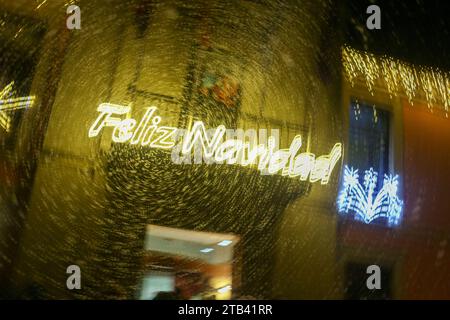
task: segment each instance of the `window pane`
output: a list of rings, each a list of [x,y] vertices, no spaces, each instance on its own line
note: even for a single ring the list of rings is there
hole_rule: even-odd
[[[378,177],[383,177],[383,175],[389,171],[389,112],[376,107],[376,106],[354,100],[351,102],[350,111],[349,148],[348,164],[361,172],[372,167],[378,173]],[[379,185],[383,179],[379,179]]]

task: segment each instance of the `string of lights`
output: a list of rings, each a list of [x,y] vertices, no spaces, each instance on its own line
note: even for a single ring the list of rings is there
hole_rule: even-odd
[[[353,87],[358,80],[363,80],[370,94],[374,95],[376,84],[386,87],[390,97],[401,95],[405,95],[411,105],[414,105],[414,99],[424,97],[427,103],[428,109],[432,112],[436,109],[442,109],[446,118],[448,117],[450,102],[450,74],[436,68],[421,66],[415,66],[387,56],[380,57],[367,53],[355,50],[345,45],[342,51],[343,70],[346,78]]]

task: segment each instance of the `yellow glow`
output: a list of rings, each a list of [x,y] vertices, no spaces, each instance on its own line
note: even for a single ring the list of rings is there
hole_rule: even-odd
[[[438,69],[411,65],[395,59],[387,57],[377,57],[371,54],[357,51],[348,47],[343,47],[342,56],[345,76],[353,87],[356,80],[361,78],[365,81],[367,88],[372,95],[374,94],[374,86],[378,83],[385,86],[390,96],[405,95],[412,105],[416,96],[423,96],[427,102],[428,106],[431,111],[435,107],[442,107],[447,118],[450,104],[450,75]]]
[[[330,154],[325,156],[322,156],[316,159],[314,167],[311,171],[310,182],[315,182],[321,180],[321,184],[328,184],[330,176],[333,169],[338,160],[341,158],[342,152],[342,146],[340,143],[336,143],[333,148]]]
[[[113,127],[112,140],[117,143],[123,143],[128,142],[132,144],[140,143],[143,147],[148,145],[153,148],[157,148],[168,149],[174,147],[175,143],[174,139],[177,128],[164,126],[158,127],[162,117],[153,115],[157,109],[156,107],[151,107],[147,109],[143,117],[139,123],[134,119],[121,119],[112,115],[124,115],[130,113],[131,107],[107,103],[102,103],[97,109],[100,114],[89,129],[88,137],[96,137],[104,127]],[[152,120],[150,125],[150,120]]]
[[[244,146],[243,142],[239,140],[231,139],[227,140],[220,145],[217,149],[217,150],[215,154],[215,160],[219,162],[223,161],[227,161],[227,164],[236,164],[238,161],[239,153],[242,149]]]
[[[38,10],[49,0],[43,0],[36,8],[36,10]]]
[[[216,299],[219,300],[227,300],[231,299],[232,289],[232,280],[230,276],[218,276],[210,278],[210,282],[211,286],[216,289]]]
[[[121,123],[122,119],[114,117],[112,117],[113,114],[118,115],[122,115],[126,114],[131,110],[131,106],[126,106],[118,105],[107,103],[101,103],[97,109],[100,113],[100,114],[90,128],[88,133],[89,137],[94,137],[98,135],[101,130],[105,127],[109,127],[110,126],[115,127]]]
[[[112,139],[114,142],[123,143],[129,140],[133,136],[133,132],[131,131],[136,124],[136,120],[132,119],[126,119],[122,121],[117,125],[116,125],[113,131]]]
[[[257,163],[258,170],[271,174],[278,174],[291,177],[300,177],[300,181],[305,181],[309,178],[309,182],[316,182],[320,180],[322,184],[327,184],[334,168],[342,153],[342,147],[341,143],[336,143],[329,154],[316,158],[315,154],[308,152],[297,154],[302,146],[302,137],[298,135],[294,137],[289,148],[275,151],[276,142],[274,136],[270,136],[266,144],[261,144],[251,147],[250,143],[240,139],[230,139],[223,141],[226,131],[225,126],[219,125],[209,136],[203,121],[195,121],[185,135],[181,144],[181,156],[190,155],[196,146],[200,146],[203,155],[207,158],[213,157],[216,162],[223,162],[245,166]],[[153,106],[147,109],[139,123],[135,119],[129,118],[122,119],[114,116],[128,114],[132,107],[104,103],[99,106],[97,110],[100,114],[89,129],[89,137],[96,137],[104,127],[113,127],[112,134],[112,140],[117,143],[123,143],[138,144],[155,148],[170,149],[175,146],[175,136],[178,128],[158,125],[162,122],[161,117],[156,115],[157,108]]]
[[[7,111],[13,111],[18,109],[29,108],[33,105],[35,100],[35,96],[30,96],[14,98],[10,98],[6,99],[7,96],[11,96],[15,94],[15,91],[13,90],[14,82],[9,83],[0,93],[0,125],[8,132],[10,129],[11,118],[4,112]]]
[[[155,148],[169,149],[174,147],[175,145],[175,140],[174,140],[177,129],[178,128],[172,127],[163,126],[158,128],[157,132],[159,135],[150,145],[150,147]]]
[[[144,134],[142,138],[141,145],[144,146],[151,144],[153,136],[157,130],[158,123],[159,124],[161,121],[161,117],[157,116],[155,116],[152,120],[151,125],[146,128],[143,128],[143,132],[145,130]]]
[[[268,163],[268,170],[269,174],[274,174],[281,170],[282,170],[282,175],[287,175],[283,169],[285,168],[289,161],[290,155],[291,157],[290,150],[291,149],[280,149],[273,153],[270,157]]]
[[[142,140],[142,135],[144,134],[144,130],[147,126],[153,114],[156,110],[156,107],[149,107],[151,108],[147,108],[145,113],[131,139],[131,144],[135,144],[140,143],[138,142]]]
[[[266,158],[266,155],[269,151],[266,145],[262,144],[257,145],[253,147],[252,148],[250,143],[246,142],[245,144],[244,142],[244,148],[243,150],[241,159],[239,164],[244,167],[246,166],[255,164],[258,157]],[[273,136],[268,137],[268,144],[269,148],[275,145]]]
[[[0,100],[0,111],[12,111],[17,109],[21,109],[30,107],[33,103],[35,98],[34,96],[28,96],[30,97],[13,98],[15,99]]]
[[[226,127],[222,125],[218,126],[211,140],[208,139],[207,133],[204,125],[202,121],[195,121],[192,127],[188,132],[184,140],[183,139],[182,153],[186,154],[190,153],[197,141],[201,142],[203,153],[207,158],[212,157],[226,131]]]
[[[298,135],[294,137],[294,138],[289,149],[284,149],[290,152],[290,157],[289,166],[283,168],[282,173],[283,176],[289,175],[291,177],[296,174],[293,172],[295,163],[295,159],[293,158],[300,148],[301,148],[302,144],[302,136]]]
[[[4,128],[7,132],[9,132],[11,119],[10,118],[9,116],[2,112],[0,112],[0,126]]]
[[[13,88],[14,84],[14,81],[13,81],[7,85],[1,92],[0,90],[0,99],[2,99],[9,94],[12,95],[14,94]]]
[[[310,173],[314,167],[315,161],[315,156],[314,154],[309,152],[304,152],[306,153],[302,153],[296,157],[293,168],[292,169],[289,174],[290,177],[295,177],[299,176],[301,181],[305,181],[307,180]]]

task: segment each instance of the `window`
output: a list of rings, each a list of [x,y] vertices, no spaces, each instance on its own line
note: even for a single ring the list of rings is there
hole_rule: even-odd
[[[338,197],[338,204],[339,212],[347,214],[354,219],[378,225],[398,225],[402,203],[398,198],[386,197],[386,193],[380,192],[384,187],[385,175],[390,175],[390,113],[384,109],[371,104],[353,99],[350,105],[349,116],[349,134],[347,162],[344,171],[343,188]],[[393,187],[398,183],[394,180],[389,180]]]
[[[349,132],[348,161],[349,165],[362,171],[372,168],[378,173],[378,177],[383,177],[383,175],[389,173],[389,120],[390,116],[389,112],[385,110],[370,104],[353,100],[350,107]],[[379,182],[378,189],[383,180],[378,178]]]

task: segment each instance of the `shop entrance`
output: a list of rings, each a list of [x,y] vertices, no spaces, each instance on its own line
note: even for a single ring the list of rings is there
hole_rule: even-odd
[[[234,256],[240,254],[237,251],[239,239],[236,235],[230,234],[196,231],[152,225],[148,225],[146,229],[144,263],[144,275],[139,295],[139,299],[231,299],[233,291],[239,287],[239,259],[234,259]]]

